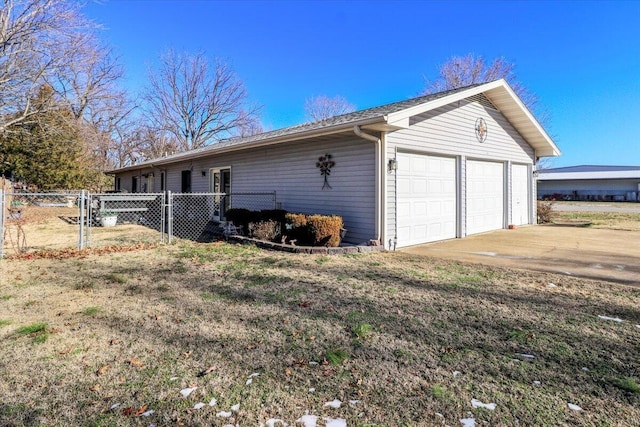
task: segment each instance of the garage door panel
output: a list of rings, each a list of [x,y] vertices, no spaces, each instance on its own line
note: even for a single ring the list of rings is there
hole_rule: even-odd
[[[456,237],[456,160],[452,158],[414,154],[399,153],[397,177],[398,188],[397,199],[398,243],[399,247]]]
[[[513,165],[512,168],[511,202],[512,200],[511,213],[512,223],[515,225],[529,224],[529,199],[529,174],[527,165]]]
[[[467,234],[472,234],[504,228],[504,164],[495,162],[479,161],[468,160],[467,165],[467,188],[466,223]]]
[[[397,182],[396,180],[397,190],[399,195],[402,194],[402,195],[409,194],[411,191],[411,181],[407,178],[402,178],[398,177]]]
[[[416,194],[425,193],[429,184],[427,180],[425,179],[417,179],[411,182],[411,188],[412,194]]]

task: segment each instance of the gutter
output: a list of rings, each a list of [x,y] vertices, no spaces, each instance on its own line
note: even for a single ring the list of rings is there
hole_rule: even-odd
[[[384,243],[383,236],[383,221],[382,217],[383,213],[384,199],[383,193],[384,185],[383,181],[386,176],[383,172],[384,170],[384,165],[383,144],[381,138],[362,131],[359,125],[354,125],[353,130],[354,134],[359,137],[375,144],[375,196],[375,226],[376,240],[382,244]]]

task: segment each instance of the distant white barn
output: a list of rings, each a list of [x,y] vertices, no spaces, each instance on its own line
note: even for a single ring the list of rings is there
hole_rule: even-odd
[[[548,199],[587,200],[610,201],[639,201],[640,191],[640,166],[605,166],[582,165],[541,170],[537,174],[537,193],[538,199]]]

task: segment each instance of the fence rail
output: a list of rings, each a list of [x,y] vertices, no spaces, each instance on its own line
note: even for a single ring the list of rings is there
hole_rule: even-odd
[[[48,249],[81,248],[109,245],[122,245],[142,243],[171,242],[176,238],[205,242],[216,239],[223,235],[226,229],[225,212],[232,208],[243,208],[253,210],[276,209],[276,192],[270,193],[92,193],[83,190],[71,192],[43,193],[7,192],[0,190],[0,257]]]

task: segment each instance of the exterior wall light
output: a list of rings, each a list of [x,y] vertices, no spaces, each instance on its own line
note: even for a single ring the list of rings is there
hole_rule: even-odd
[[[388,169],[390,172],[395,171],[397,170],[398,166],[397,159],[393,158],[394,159],[389,159],[388,164]]]
[[[206,175],[206,170],[202,170],[201,173],[204,178]]]

